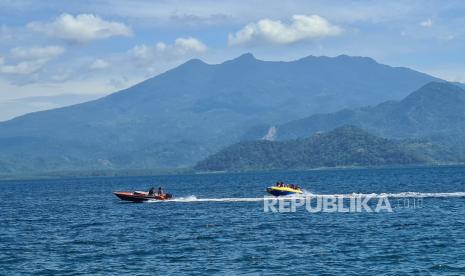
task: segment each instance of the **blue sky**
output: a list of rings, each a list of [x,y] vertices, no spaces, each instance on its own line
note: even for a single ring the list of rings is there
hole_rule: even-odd
[[[179,1],[54,1],[0,0],[0,121],[30,111],[55,107],[68,103],[62,99],[70,99],[70,103],[85,100],[122,89],[149,77],[163,72],[192,58],[200,58],[210,63],[218,63],[235,57],[245,52],[252,52],[258,59],[273,60],[291,60],[310,55],[322,55],[335,56],[342,54],[371,57],[382,63],[394,66],[405,66],[449,80],[465,82],[465,1],[321,1]]]

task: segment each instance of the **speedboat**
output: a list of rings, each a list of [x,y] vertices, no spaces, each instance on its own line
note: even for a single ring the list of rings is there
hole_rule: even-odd
[[[115,195],[122,200],[134,202],[142,202],[152,200],[164,200],[171,199],[173,195],[169,194],[164,194],[158,195],[160,194],[155,194],[149,195],[149,193],[147,192],[139,191],[135,191],[133,192],[114,192]]]
[[[304,192],[299,188],[292,188],[288,186],[270,186],[272,187],[268,187],[266,191],[269,193],[274,196],[283,196],[297,194],[301,194]]]

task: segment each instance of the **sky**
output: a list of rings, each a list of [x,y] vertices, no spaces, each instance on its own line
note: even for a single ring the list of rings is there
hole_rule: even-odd
[[[199,58],[209,63],[220,63],[248,52],[262,60],[292,60],[311,55],[337,56],[342,54],[371,57],[379,62],[394,66],[404,66],[448,80],[465,82],[465,1],[364,1],[360,0],[330,1],[266,0],[230,1],[196,0],[148,1],[138,0],[62,1],[0,0],[0,121],[29,112],[57,107],[96,98],[123,89],[168,70],[193,58]]]

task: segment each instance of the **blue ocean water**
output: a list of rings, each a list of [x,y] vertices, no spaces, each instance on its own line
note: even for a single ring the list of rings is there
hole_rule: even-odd
[[[0,272],[7,275],[22,274],[52,275],[99,274],[159,274],[314,274],[373,275],[436,274],[465,275],[465,167],[451,167],[329,170],[318,171],[196,175],[21,181],[0,181]],[[265,187],[278,180],[297,183],[313,194],[390,193],[394,212],[368,213],[308,213],[303,209],[293,213],[264,213],[262,199]],[[161,185],[179,199],[174,201],[141,204],[123,203],[111,193],[118,190],[146,190],[152,185]],[[406,208],[405,198],[412,200],[422,198],[421,208]]]

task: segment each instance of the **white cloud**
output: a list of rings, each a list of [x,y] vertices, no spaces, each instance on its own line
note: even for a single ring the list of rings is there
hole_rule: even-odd
[[[12,65],[2,65],[0,68],[0,73],[9,74],[27,75],[35,72],[39,70],[45,65],[46,61],[41,60],[38,60],[34,61],[22,61],[16,64]]]
[[[153,53],[154,49],[152,49],[148,46],[144,44],[140,45],[137,45],[133,48],[130,51],[130,52],[135,58],[142,59],[148,59],[152,57],[152,51]],[[159,43],[158,43],[156,47],[157,48],[158,48],[158,44],[161,44]],[[165,44],[161,43],[163,45]]]
[[[174,45],[171,47],[164,47],[163,51],[164,50],[173,50],[177,52],[177,54],[183,55],[189,53],[201,53],[207,50],[207,46],[197,39],[190,37],[187,38],[177,38],[175,41]]]
[[[129,51],[134,57],[140,60],[151,62],[155,59],[160,57],[165,59],[180,58],[193,55],[199,54],[204,52],[207,50],[207,46],[199,40],[195,38],[191,37],[185,38],[177,38],[174,43],[170,45],[163,42],[158,42],[155,46],[151,47],[144,44],[140,45],[136,45],[134,48]]]
[[[127,56],[126,63],[133,68],[132,73],[138,72],[137,73],[145,78],[150,77],[163,72],[168,69],[175,67],[191,58],[204,58],[208,49],[202,41],[192,37],[184,37],[182,38],[177,38],[174,42],[170,44],[163,42],[159,42],[153,45],[148,45],[144,44],[138,45],[129,50]]]
[[[7,64],[5,64],[5,58],[0,58],[0,73],[9,74],[26,75],[34,73],[38,71],[44,67],[49,61],[55,58],[64,53],[65,49],[59,46],[49,46],[45,47],[29,47],[31,48],[18,47],[11,49],[8,59],[14,61]]]
[[[413,13],[420,13],[432,6],[447,6],[428,2],[420,5],[413,1],[394,0],[390,1],[366,1],[352,0],[346,1],[342,4],[336,1],[315,0],[311,1],[293,0],[284,1],[280,0],[253,0],[251,5],[244,5],[236,0],[227,0],[219,1],[211,0],[195,1],[195,5],[192,5],[192,0],[163,1],[143,0],[134,1],[112,0],[103,0],[101,1],[93,1],[92,5],[87,4],[86,8],[104,14],[116,15],[127,18],[133,18],[153,24],[168,26],[180,26],[184,28],[188,25],[222,25],[233,26],[239,24],[243,24],[254,21],[258,18],[285,18],[308,11],[312,11],[326,18],[336,19],[340,22],[353,22],[360,21],[381,22],[387,20],[401,19]]]
[[[257,22],[247,24],[245,27],[234,34],[229,34],[228,39],[228,45],[237,45],[249,43],[257,40],[261,40],[272,43],[279,44],[289,44],[305,40],[334,36],[341,34],[342,30],[339,26],[333,25],[324,18],[317,15],[293,15],[290,23],[288,24],[284,23],[279,20],[263,19]]]
[[[13,58],[20,59],[28,60],[35,59],[46,59],[48,60],[56,57],[60,55],[65,51],[63,47],[59,46],[49,46],[45,47],[32,47],[28,48],[20,47],[16,47],[11,50],[11,55]]]
[[[90,68],[93,69],[104,69],[110,67],[111,65],[110,63],[104,60],[100,59],[96,59],[91,65]]]
[[[427,27],[428,28],[433,26],[433,21],[431,19],[427,19],[427,20],[420,22],[420,26],[425,27]]]
[[[85,43],[93,40],[104,39],[115,36],[125,36],[127,37],[132,36],[132,31],[129,27],[122,23],[110,21],[106,21],[95,15],[91,14],[80,14],[75,16],[65,13],[62,14],[53,21],[48,23],[38,22],[30,22],[27,26],[32,30],[44,34],[48,36],[57,38],[72,42]]]

